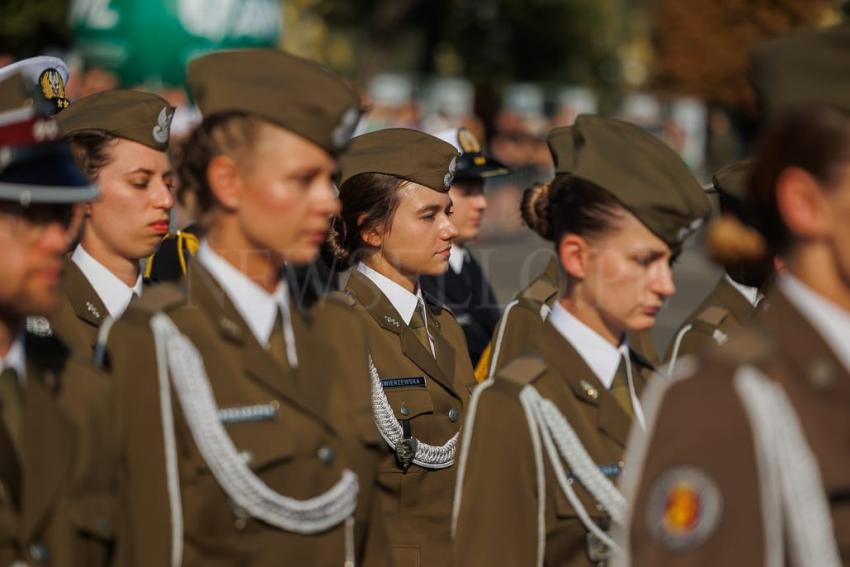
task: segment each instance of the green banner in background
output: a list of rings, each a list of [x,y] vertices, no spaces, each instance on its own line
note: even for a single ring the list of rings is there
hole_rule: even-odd
[[[123,86],[144,85],[149,88],[183,85],[186,62],[205,51],[226,48],[279,46],[282,24],[282,0],[71,0],[70,16],[75,45],[88,66],[101,67],[117,74]]]

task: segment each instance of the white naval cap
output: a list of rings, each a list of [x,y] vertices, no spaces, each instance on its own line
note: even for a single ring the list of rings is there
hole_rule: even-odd
[[[18,73],[24,80],[26,89],[35,93],[40,93],[42,99],[47,101],[54,112],[68,107],[69,103],[65,91],[65,86],[69,78],[68,68],[64,61],[56,57],[50,56],[37,56],[18,61],[0,68],[0,83]]]

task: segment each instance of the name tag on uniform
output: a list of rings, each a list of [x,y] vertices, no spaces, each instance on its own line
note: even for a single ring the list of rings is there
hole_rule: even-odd
[[[412,387],[417,387],[426,388],[426,381],[424,376],[417,376],[415,377],[402,377],[381,379],[381,383],[384,390],[388,389]]]
[[[597,466],[599,470],[606,478],[614,478],[618,477],[621,473],[623,467],[621,463],[614,463],[610,464],[605,464]],[[572,481],[576,480],[575,476],[571,474],[568,478]]]
[[[229,424],[249,422],[263,421],[275,419],[278,416],[279,404],[276,400],[268,404],[261,404],[226,408],[219,410],[218,415],[220,421],[224,424]]]

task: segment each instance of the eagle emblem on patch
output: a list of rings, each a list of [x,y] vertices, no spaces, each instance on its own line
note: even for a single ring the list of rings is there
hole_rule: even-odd
[[[448,171],[444,178],[444,188],[448,190],[451,186],[453,182],[456,171],[457,165],[457,155],[451,159],[453,160],[449,163]]]
[[[481,153],[481,147],[477,139],[469,129],[464,127],[459,129],[458,134],[458,142],[464,154],[465,153]]]
[[[170,128],[174,113],[174,108],[168,107],[164,107],[160,112],[157,119],[157,123],[152,132],[153,139],[160,144],[167,144],[170,134]]]
[[[647,518],[652,536],[666,547],[676,550],[692,549],[707,541],[717,528],[721,517],[723,504],[721,493],[714,480],[703,470],[689,465],[671,469],[662,474],[655,482],[650,493]]]
[[[61,110],[66,108],[71,104],[66,97],[64,80],[60,72],[54,68],[47,68],[39,76],[38,82],[41,92],[45,99],[55,105],[57,110]]]

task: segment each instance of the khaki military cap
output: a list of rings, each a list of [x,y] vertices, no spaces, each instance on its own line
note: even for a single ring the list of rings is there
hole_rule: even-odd
[[[60,112],[57,116],[61,134],[67,136],[80,132],[95,130],[103,131],[117,137],[137,142],[160,151],[165,151],[168,147],[171,121],[175,110],[167,101],[152,93],[130,90],[110,90],[91,95],[72,103],[69,108]]]
[[[572,127],[569,126],[565,127],[559,127],[551,130],[547,137],[547,144],[551,153],[555,168],[555,174],[567,174],[571,173],[573,169],[574,153],[574,147]]]
[[[376,131],[353,138],[350,148],[340,158],[340,185],[355,176],[364,173],[378,173],[395,176],[430,188],[442,192],[447,192],[452,185],[458,157],[458,153],[454,146],[429,134],[409,129],[396,128]]]
[[[829,105],[850,111],[850,54],[850,24],[846,22],[827,28],[804,32],[760,43],[752,48],[750,54],[750,78],[755,89],[761,109],[767,119],[786,109],[803,105]]]
[[[187,70],[187,83],[193,97],[204,116],[230,111],[243,112],[263,118],[307,139],[334,155],[346,148],[362,113],[357,92],[335,74],[316,63],[275,50],[265,49],[247,49],[214,52],[191,61]]]
[[[653,232],[672,248],[680,246],[687,237],[695,231],[710,214],[711,205],[702,187],[676,152],[650,133],[633,124],[592,115],[583,115],[578,118],[573,128],[575,152],[573,176],[592,182],[611,194]]]
[[[724,197],[733,199],[738,202],[743,203],[747,201],[747,188],[749,169],[751,164],[751,160],[743,160],[726,165],[720,169],[713,175],[713,183],[714,189]]]

